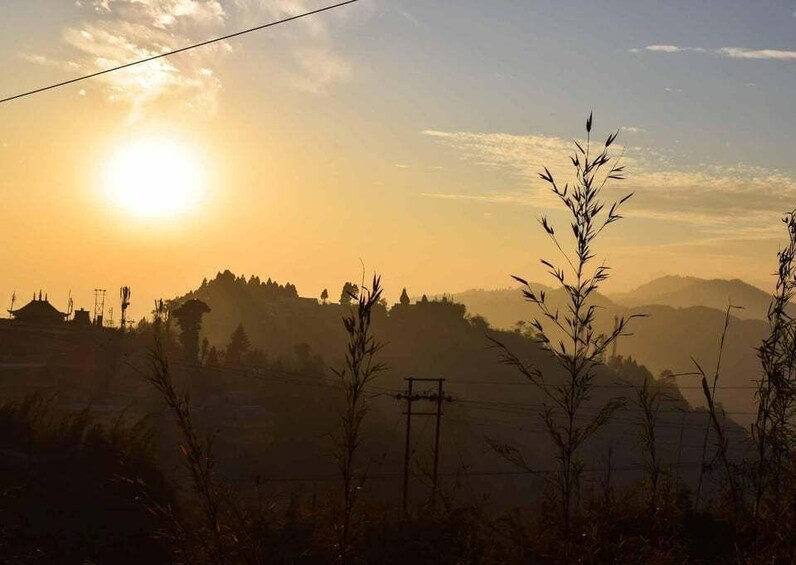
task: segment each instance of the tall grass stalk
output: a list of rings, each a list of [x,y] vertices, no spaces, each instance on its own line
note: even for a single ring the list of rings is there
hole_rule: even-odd
[[[671,399],[668,395],[650,383],[650,378],[645,375],[642,386],[637,389],[635,396],[632,400],[640,412],[639,433],[645,456],[644,467],[649,491],[648,506],[651,516],[657,511],[660,484],[664,469],[658,448],[656,434],[660,410],[662,403]]]
[[[343,368],[335,371],[341,382],[345,395],[345,404],[341,420],[341,429],[337,441],[337,459],[342,481],[342,513],[337,535],[340,559],[347,563],[350,559],[356,507],[360,491],[366,479],[366,473],[358,468],[357,455],[362,439],[362,425],[368,410],[366,388],[386,366],[377,360],[377,354],[384,346],[374,338],[371,328],[373,310],[378,305],[382,295],[380,276],[374,275],[370,289],[364,287],[351,297],[356,303],[356,307],[342,320],[349,339]]]
[[[786,215],[783,219],[788,231],[789,239],[788,245],[778,253],[778,268],[776,289],[768,310],[769,334],[758,349],[763,374],[756,393],[758,405],[756,421],[753,427],[757,459],[753,478],[754,490],[753,516],[758,519],[762,512],[764,500],[769,499],[776,515],[788,480],[787,471],[793,452],[796,435],[795,421],[796,413],[796,321],[785,311],[796,291],[796,211]]]
[[[557,449],[558,470],[554,480],[560,499],[561,521],[565,534],[569,536],[573,508],[583,466],[578,454],[583,444],[610,420],[611,416],[624,402],[614,398],[600,406],[596,416],[588,416],[582,411],[592,395],[596,368],[601,364],[607,350],[624,331],[631,317],[618,319],[610,334],[600,334],[595,328],[597,308],[590,300],[609,275],[609,267],[603,262],[594,267],[594,243],[605,228],[622,218],[618,210],[633,194],[628,194],[607,207],[600,194],[609,181],[622,180],[624,168],[608,153],[619,132],[609,135],[604,143],[595,147],[591,138],[592,114],[587,119],[585,145],[575,141],[575,150],[570,159],[575,171],[574,183],[560,186],[546,166],[540,176],[550,187],[554,195],[568,212],[573,240],[569,249],[545,216],[540,218],[541,226],[561,255],[561,266],[545,259],[540,260],[548,273],[566,291],[567,307],[563,313],[549,307],[544,291],[536,293],[524,278],[513,276],[522,285],[525,299],[535,305],[540,315],[531,324],[536,333],[536,339],[555,360],[565,376],[563,383],[550,378],[539,367],[526,364],[500,342],[493,339],[495,346],[501,350],[503,362],[515,368],[545,394],[546,400],[542,416],[546,431]],[[566,338],[556,341],[555,332],[562,332]]]
[[[190,474],[193,489],[199,501],[206,527],[210,534],[210,542],[205,549],[214,564],[223,564],[229,562],[228,554],[222,529],[221,516],[222,492],[214,477],[214,460],[210,438],[200,438],[193,420],[188,392],[181,395],[176,390],[161,335],[162,326],[156,318],[155,331],[155,343],[150,356],[151,370],[149,381],[159,393],[174,416],[183,441],[180,450]],[[202,535],[193,535],[200,544],[206,543]]]
[[[736,475],[728,456],[729,446],[724,425],[726,418],[724,411],[716,402],[716,392],[721,371],[721,364],[732,311],[741,307],[730,305],[726,308],[724,323],[720,339],[716,368],[712,378],[712,385],[708,380],[708,375],[698,362],[692,358],[694,364],[700,377],[703,394],[706,400],[709,419],[707,423],[703,441],[702,458],[699,479],[695,496],[695,506],[698,510],[706,465],[706,456],[709,432],[712,427],[717,439],[716,445],[717,449],[716,456],[722,466],[730,496],[733,517],[737,519],[741,509],[742,501]]]

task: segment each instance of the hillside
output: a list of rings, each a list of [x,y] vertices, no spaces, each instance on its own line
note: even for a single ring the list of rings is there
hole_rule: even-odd
[[[696,368],[694,364],[695,359],[711,377],[717,366],[720,340],[726,313],[707,307],[674,308],[666,306],[646,306],[630,310],[627,314],[644,313],[647,317],[634,320],[631,329],[633,335],[620,339],[617,349],[618,355],[629,356],[642,362],[656,374],[666,370],[676,373],[693,373]],[[721,361],[718,400],[735,420],[748,425],[754,420],[755,394],[755,382],[760,376],[760,366],[756,350],[769,329],[766,321],[731,317]],[[683,395],[692,406],[704,406],[704,400],[699,377],[692,375],[676,378]]]
[[[552,464],[550,445],[540,434],[538,414],[544,400],[541,392],[500,361],[499,353],[490,346],[489,337],[500,340],[522,359],[541,368],[553,383],[562,375],[537,344],[516,332],[493,330],[467,315],[465,307],[447,298],[381,308],[374,313],[374,330],[378,339],[386,344],[380,357],[390,369],[378,378],[378,386],[387,391],[403,390],[405,376],[446,378],[445,391],[455,399],[447,409],[446,428],[458,445],[447,465],[474,465],[481,468],[511,468],[484,444],[485,436],[507,444],[523,446],[532,438],[534,447],[528,450],[528,462],[542,468]],[[223,350],[235,325],[242,323],[254,347],[263,350],[263,374],[280,367],[301,368],[290,360],[298,344],[306,344],[313,354],[322,356],[326,378],[333,378],[330,368],[339,367],[346,340],[340,320],[350,307],[334,303],[325,304],[291,295],[264,295],[259,289],[262,283],[247,281],[231,274],[223,273],[175,302],[196,298],[206,301],[212,311],[204,318],[203,331],[213,345]],[[597,388],[586,409],[590,413],[609,398],[631,395],[648,372],[644,367],[626,359],[613,361],[611,367],[601,371],[596,380]],[[631,402],[614,423],[604,430],[587,458],[596,460],[612,444],[616,449],[617,464],[636,465],[636,411]],[[681,427],[704,430],[705,412],[689,410],[687,403],[670,381],[659,381],[674,399],[672,405],[662,416],[661,436],[669,446],[681,442]],[[261,404],[286,426],[300,426],[319,435],[334,424],[334,420],[310,424],[292,423],[309,400],[310,389],[297,388],[292,399],[281,399],[276,407],[265,397]],[[401,406],[389,394],[380,398],[374,409],[379,419],[393,424],[400,416]],[[699,458],[699,444],[688,440],[682,448],[684,461]],[[327,405],[332,399],[327,391],[318,390]],[[743,429],[732,424],[733,434],[743,435]],[[501,291],[495,295],[509,297],[512,291]]]
[[[766,319],[770,295],[757,287],[737,279],[729,280],[716,279],[708,280],[694,277],[666,276],[654,280],[626,293],[606,295],[598,294],[595,303],[602,308],[607,318],[612,320],[614,315],[621,315],[627,309],[637,309],[647,306],[668,306],[674,308],[707,307],[724,312],[729,304],[744,307],[733,311],[733,316],[740,319]],[[523,299],[519,287],[493,290],[473,289],[462,292],[445,295],[454,301],[465,305],[470,314],[484,316],[494,328],[513,329],[518,321],[531,319],[535,316],[534,308]],[[556,289],[537,283],[532,283],[533,288],[547,293],[549,303],[553,309],[565,307],[566,297],[562,289]],[[796,316],[796,306],[790,305],[791,312]]]
[[[746,319],[766,319],[768,306],[771,296],[764,291],[739,279],[726,280],[720,279],[705,280],[693,277],[666,276],[654,280],[628,293],[611,295],[610,297],[615,303],[627,307],[637,307],[647,305],[662,305],[680,308],[695,306],[704,306],[724,311],[729,304],[744,307],[733,312],[736,317]],[[791,306],[791,311],[796,313],[796,309]]]
[[[647,317],[634,320],[629,330],[633,335],[619,339],[616,354],[637,360],[657,375],[666,370],[676,373],[687,373],[695,370],[692,357],[708,371],[715,371],[721,333],[725,319],[726,297],[733,296],[733,304],[751,305],[743,310],[733,310],[723,356],[720,380],[721,392],[719,400],[737,421],[747,424],[753,420],[754,394],[754,381],[759,378],[759,364],[756,349],[767,332],[767,323],[764,318],[768,302],[766,293],[741,281],[707,281],[691,277],[664,277],[625,295],[614,296],[615,302],[603,296],[598,296],[597,302],[601,307],[598,317],[598,332],[610,331],[615,316],[642,314]],[[451,299],[465,305],[469,314],[482,316],[497,329],[512,329],[519,319],[532,320],[536,314],[533,304],[526,303],[518,289],[487,290],[473,290],[451,295]],[[685,398],[694,406],[703,406],[704,402],[698,379],[684,376],[677,379]],[[564,308],[563,291],[547,289],[550,306]],[[629,307],[617,302],[633,303],[633,296],[639,301],[650,300],[646,304]],[[543,285],[532,284],[534,288],[545,289]],[[667,297],[674,304],[665,304]]]
[[[518,321],[527,321],[533,318],[536,313],[533,305],[524,300],[519,287],[493,290],[473,289],[459,293],[445,294],[449,299],[464,305],[470,314],[483,316],[493,327],[500,329],[514,329]],[[559,288],[555,289],[541,284],[532,283],[533,290],[546,292],[546,301],[552,310],[565,308],[567,298],[563,289]],[[606,311],[611,319],[617,307],[610,299],[600,294],[596,294],[594,303]],[[439,300],[442,295],[431,297]]]

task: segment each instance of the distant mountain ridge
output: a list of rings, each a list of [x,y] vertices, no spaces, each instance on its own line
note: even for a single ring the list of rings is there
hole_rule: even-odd
[[[528,321],[538,314],[534,305],[529,303],[523,298],[519,287],[489,290],[479,289],[472,289],[458,293],[431,296],[432,299],[439,299],[444,296],[458,303],[464,304],[471,315],[479,315],[485,318],[493,327],[501,329],[514,329],[518,321]],[[561,288],[554,288],[531,282],[532,289],[537,292],[546,292],[546,302],[553,310],[566,308],[567,297],[565,291]],[[603,309],[614,311],[618,307],[612,300],[602,294],[596,293],[593,303]]]
[[[757,287],[738,279],[704,279],[688,276],[662,276],[629,292],[604,295],[597,293],[594,303],[601,308],[608,317],[622,314],[625,309],[641,310],[645,306],[667,306],[674,308],[706,307],[724,312],[729,304],[742,308],[733,310],[734,318],[766,320],[771,295]],[[523,299],[519,287],[492,290],[472,289],[462,292],[444,295],[465,305],[470,314],[484,316],[495,328],[512,329],[519,320],[528,320],[537,315],[534,306]],[[533,290],[546,291],[548,303],[553,309],[566,307],[566,297],[562,288],[555,289],[542,284],[531,282]],[[790,313],[796,316],[796,305],[790,305]]]
[[[595,331],[607,334],[613,328],[615,316],[647,315],[632,322],[629,335],[618,340],[616,354],[645,364],[655,375],[667,369],[675,373],[694,372],[693,358],[704,366],[715,366],[727,302],[747,307],[733,311],[726,342],[721,380],[722,385],[736,388],[720,391],[719,400],[728,410],[737,412],[736,420],[745,422],[754,407],[754,384],[760,373],[756,348],[767,333],[768,294],[741,281],[711,281],[690,277],[664,277],[628,293],[611,297],[597,294],[593,300],[598,307]],[[455,374],[461,376],[503,373],[493,351],[491,362],[484,355],[484,327],[475,317],[482,316],[496,330],[515,330],[519,321],[529,322],[539,315],[535,307],[523,299],[519,287],[494,290],[475,290],[445,295],[449,300],[435,302],[436,297],[429,295],[428,307],[382,307],[376,327],[389,348],[385,349],[386,361],[401,374]],[[202,333],[215,345],[223,349],[237,325],[242,322],[251,340],[273,359],[291,354],[297,344],[307,343],[332,366],[338,365],[345,340],[340,320],[349,308],[336,303],[321,304],[316,298],[301,298],[293,285],[244,278],[225,271],[186,295],[175,299],[175,304],[194,297],[204,301],[212,308],[204,321]],[[550,309],[567,312],[566,291],[530,283],[534,291],[545,291]],[[686,399],[696,407],[705,403],[694,377],[677,378]],[[519,339],[519,333],[501,332],[503,338]],[[630,304],[649,301],[636,307]],[[707,304],[690,304],[702,300]]]
[[[766,319],[771,295],[757,287],[738,279],[703,279],[685,276],[664,276],[643,285],[630,292],[610,295],[611,299],[619,305],[632,308],[648,305],[660,305],[681,308],[696,306],[703,306],[725,311],[729,304],[742,307],[733,311],[734,316],[743,319]],[[791,313],[796,314],[796,309],[791,305]]]
[[[631,357],[645,365],[655,374],[668,369],[675,373],[692,373],[695,368],[692,358],[704,366],[716,366],[720,339],[728,303],[745,308],[732,310],[723,356],[721,385],[739,388],[721,391],[719,399],[728,410],[735,411],[737,420],[748,424],[754,409],[754,385],[760,374],[760,364],[756,349],[768,331],[767,311],[771,296],[764,291],[740,280],[708,280],[695,277],[668,276],[656,279],[630,292],[606,296],[598,295],[595,303],[601,307],[597,314],[596,332],[608,332],[613,328],[614,317],[644,314],[645,318],[635,319],[629,327],[630,335],[619,339],[616,353],[626,358]],[[514,329],[519,320],[529,321],[540,316],[538,310],[524,299],[518,287],[498,290],[472,290],[447,295],[451,300],[464,304],[469,314],[482,316],[495,328]],[[694,378],[685,376],[677,379],[687,400],[695,406],[704,405],[704,399]],[[533,290],[546,291],[550,308],[566,312],[566,298],[563,290],[530,283]],[[789,311],[796,315],[796,308],[791,304]]]

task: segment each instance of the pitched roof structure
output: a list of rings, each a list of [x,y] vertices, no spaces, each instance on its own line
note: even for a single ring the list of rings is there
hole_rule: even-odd
[[[34,295],[33,300],[21,308],[9,311],[16,321],[35,324],[55,324],[64,322],[67,314],[60,311],[50,304],[46,297],[43,299],[40,292],[38,298]]]

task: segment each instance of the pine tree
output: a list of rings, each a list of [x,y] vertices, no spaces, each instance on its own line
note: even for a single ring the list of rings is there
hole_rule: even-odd
[[[407,292],[406,288],[404,288],[400,297],[400,304],[405,306],[410,304],[410,299]]]
[[[233,332],[230,338],[230,341],[226,351],[225,360],[225,365],[242,365],[243,357],[251,348],[251,343],[245,330],[240,323]]]
[[[320,297],[323,304],[326,304],[329,297],[328,289],[324,288],[322,292]]]

